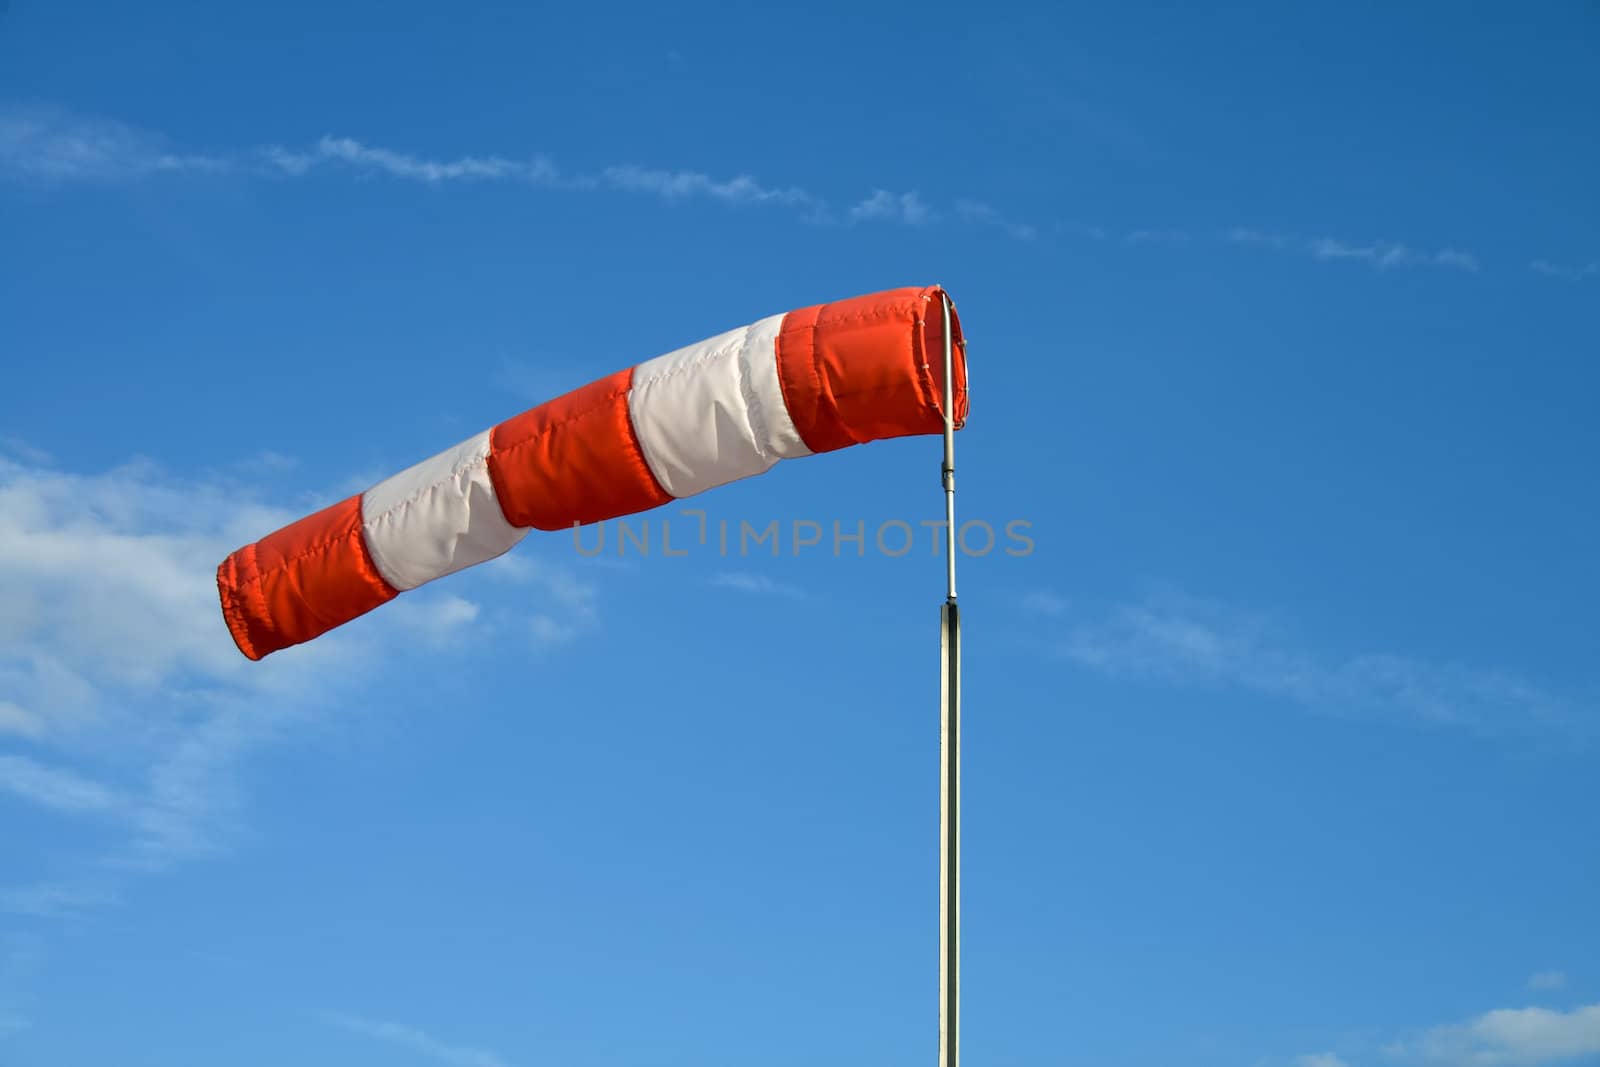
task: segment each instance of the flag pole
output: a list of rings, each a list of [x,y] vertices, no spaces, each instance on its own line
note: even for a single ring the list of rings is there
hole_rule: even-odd
[[[945,500],[947,594],[941,609],[941,691],[940,886],[939,1067],[959,1067],[960,819],[960,638],[955,576],[957,539],[955,523],[953,346],[950,297],[941,290],[944,348],[944,426],[941,476]]]

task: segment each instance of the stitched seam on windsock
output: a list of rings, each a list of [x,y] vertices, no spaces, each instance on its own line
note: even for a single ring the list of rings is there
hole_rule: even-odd
[[[770,431],[760,397],[755,387],[750,360],[751,344],[759,344],[759,339],[747,328],[735,358],[735,373],[744,410],[744,419],[758,459],[768,470],[781,458],[770,453],[767,446]]]
[[[426,483],[382,512],[368,517],[364,516],[362,522],[363,528],[374,526],[387,520],[402,509],[409,509],[420,503],[423,497],[455,480],[474,466],[480,464],[487,465],[489,446],[488,437],[485,433],[482,449],[475,452],[440,478],[430,483]]]
[[[636,365],[627,372],[623,389],[611,396],[614,401],[619,395],[623,401],[622,407],[624,418],[626,444],[629,455],[639,471],[643,473],[658,494],[668,500],[678,499],[666,488],[666,484],[653,467],[634,419],[632,402],[630,396],[634,389],[638,369]]]
[[[626,409],[628,426],[636,452],[658,488],[671,499],[688,499],[667,489],[670,480],[666,471],[660,469],[645,444],[645,435],[641,432],[637,418],[642,405],[656,386],[702,372],[714,360],[736,352],[749,336],[749,325],[727,332],[721,344],[707,347],[688,362],[663,370],[655,370],[646,378],[639,378],[638,369],[644,364],[636,365],[631,376]],[[657,359],[670,357],[673,353],[668,353]]]
[[[804,342],[796,341],[792,343],[805,343],[809,357],[800,363],[809,377],[810,410],[801,412],[805,424],[816,427],[821,409],[821,377],[817,359],[816,344],[817,324],[822,308],[818,306],[790,312],[785,317],[775,338],[775,359],[779,360],[779,380],[785,406],[793,420],[796,416],[795,399],[791,394],[790,384],[783,372],[785,365],[782,361],[783,339],[786,335],[797,338],[804,333],[810,335]],[[806,438],[798,420],[796,426],[797,434],[808,449],[815,453],[817,445]],[[790,319],[796,315],[809,313],[810,322],[790,328]],[[804,386],[805,382],[794,382],[795,386]]]
[[[751,328],[747,326],[728,332],[723,345],[709,348],[698,354],[693,361],[665,370],[654,372],[650,377],[640,380],[636,377],[629,391],[636,394],[646,392],[657,384],[699,371],[708,363],[735,350],[746,342]]]
[[[597,399],[594,404],[567,416],[561,420],[539,428],[538,432],[529,435],[522,440],[509,445],[497,445],[494,441],[493,431],[491,431],[491,454],[505,454],[525,447],[566,426],[608,411],[608,405],[619,397],[626,397],[629,389],[623,388],[608,393]],[[538,408],[536,407],[497,424],[494,431]]]
[[[825,329],[887,319],[904,317],[909,315],[914,317],[915,310],[900,303],[892,303],[870,312],[858,312],[848,315],[824,318],[819,315],[815,324],[816,328]]]
[[[372,497],[409,472],[402,472],[362,494],[362,535],[375,567],[390,586],[403,592],[504,554],[517,544],[529,530],[508,521],[488,465],[492,450],[491,433],[488,429],[408,469],[416,470],[471,445],[443,474],[422,483],[382,511],[367,515],[366,509]],[[450,551],[416,553],[411,547],[419,537],[431,539],[449,538]],[[493,548],[487,556],[476,553]],[[494,501],[492,507],[484,500],[486,496]]]
[[[534,408],[496,425],[490,432],[490,453],[489,478],[504,515],[506,507],[515,503],[514,492],[507,496],[495,473],[495,464],[505,467],[518,452],[535,445],[559,429],[598,416],[610,414],[615,401],[621,397],[626,418],[625,442],[630,462],[651,484],[658,494],[669,500],[676,499],[663,486],[644,453],[637,429],[633,423],[628,397],[632,387],[634,368],[628,368],[620,388],[615,388],[593,401],[591,405],[559,421],[550,424],[514,443],[505,444],[496,439],[502,427],[539,409]],[[571,527],[579,519],[550,527],[538,526],[530,527],[548,531]]]
[[[755,325],[765,327],[759,333],[752,327],[752,335],[741,355],[741,367],[755,393],[755,415],[769,453],[774,462],[784,459],[806,457],[814,454],[803,438],[788,403],[788,395],[784,387],[778,342],[788,315],[770,317]]]
[[[248,589],[244,581],[238,578],[242,557],[248,556],[254,571],[255,544],[250,545],[226,559],[219,569],[233,572],[223,581],[220,575],[218,584],[225,620],[228,624],[230,632],[246,656],[252,659],[258,659],[262,656],[251,634],[251,617],[264,618],[266,614],[264,603],[258,606],[246,602]]]
[[[286,557],[270,569],[263,570],[258,567],[255,575],[240,583],[260,588],[268,577],[276,577],[280,572],[290,569],[293,564],[317,555],[326,555],[332,549],[348,538],[351,532],[362,533],[359,525],[352,530],[348,529],[337,535],[312,545],[291,557]],[[389,589],[399,592],[391,584]],[[365,540],[363,536],[362,543],[365,548]],[[385,578],[385,585],[389,584]],[[370,549],[368,553],[370,559]]]

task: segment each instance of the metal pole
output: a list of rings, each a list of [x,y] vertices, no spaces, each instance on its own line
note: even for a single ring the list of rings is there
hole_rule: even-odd
[[[941,293],[944,339],[944,415],[942,481],[945,498],[946,528],[947,602],[954,604],[956,598],[956,538],[954,499],[955,490],[954,441],[953,343],[951,329],[951,306],[948,294]]]
[[[953,347],[950,299],[941,291],[944,335],[944,452],[941,470],[946,516],[947,597],[941,607],[941,705],[940,876],[940,996],[939,1067],[959,1067],[960,817],[960,637],[955,578],[956,538],[954,502],[954,416]]]

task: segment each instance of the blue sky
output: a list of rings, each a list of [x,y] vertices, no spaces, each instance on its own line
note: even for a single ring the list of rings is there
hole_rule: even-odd
[[[419,3],[100,5],[11,0],[0,15],[0,1064],[452,1065],[467,1067],[930,1063],[936,1027],[937,558],[877,552],[872,530],[940,517],[936,439],[890,442],[794,463],[699,499],[710,522],[865,527],[869,550],[716,551],[675,506],[654,514],[655,552],[582,556],[567,535],[533,535],[506,558],[414,593],[314,644],[250,665],[232,647],[215,606],[213,568],[228,551],[570,387],[768,314],[904,284],[947,284],[970,334],[974,416],[958,442],[963,519],[1027,523],[1034,550],[966,557],[965,1055],[975,1065],[1330,1067],[1600,1063],[1599,754],[1596,353],[1600,350],[1600,8],[1589,2],[1471,11],[1456,5],[945,7],[460,7]],[[661,521],[687,556],[661,555]]]

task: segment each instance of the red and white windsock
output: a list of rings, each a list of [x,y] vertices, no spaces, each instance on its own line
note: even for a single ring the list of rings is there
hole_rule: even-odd
[[[942,434],[945,425],[943,291],[937,287],[898,289],[772,316],[613,374],[511,418],[376,485],[234,552],[218,568],[222,612],[239,649],[252,660],[321,635],[427,582],[497,557],[515,546],[531,528],[552,531],[637,513],[766,471],[778,462],[899,435]],[[964,343],[952,308],[954,422],[960,427],[968,412]]]

